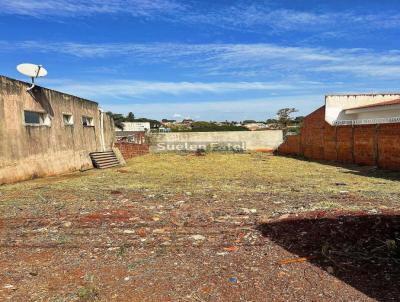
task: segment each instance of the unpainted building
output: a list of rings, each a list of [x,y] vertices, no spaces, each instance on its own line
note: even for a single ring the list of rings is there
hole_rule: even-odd
[[[37,86],[28,91],[30,84],[2,76],[0,77],[0,184],[14,182],[38,177],[54,175],[72,171],[89,169],[93,167],[89,154],[93,152],[111,150],[113,145],[115,132],[112,118],[100,110],[96,102]]]

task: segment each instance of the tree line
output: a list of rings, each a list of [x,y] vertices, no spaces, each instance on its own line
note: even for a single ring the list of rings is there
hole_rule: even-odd
[[[254,120],[244,120],[241,124],[243,125],[237,125],[240,123],[234,121],[230,122],[226,121],[221,123],[202,121],[196,121],[191,123],[190,127],[172,123],[176,121],[174,120],[163,119],[162,122],[171,122],[171,131],[181,132],[188,131],[197,132],[220,131],[249,131],[244,125],[252,123],[263,123],[268,124],[269,127],[273,129],[282,129],[285,133],[290,132],[299,132],[304,118],[303,116],[292,117],[292,115],[299,111],[294,108],[281,108],[276,114],[276,118],[267,120],[262,122],[258,122]],[[159,128],[162,123],[157,120],[145,118],[136,118],[134,114],[130,112],[126,115],[107,112],[114,120],[115,126],[123,131],[123,122],[149,122],[152,128]]]

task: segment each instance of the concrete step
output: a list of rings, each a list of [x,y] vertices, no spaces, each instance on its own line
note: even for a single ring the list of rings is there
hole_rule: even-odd
[[[96,152],[90,153],[90,156],[93,163],[94,167],[101,169],[103,169],[113,167],[120,165],[120,163],[113,151],[107,151],[103,152]]]

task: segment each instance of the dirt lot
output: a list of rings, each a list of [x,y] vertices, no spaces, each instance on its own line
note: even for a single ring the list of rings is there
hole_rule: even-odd
[[[400,294],[400,174],[359,167],[342,167],[262,154],[209,154],[202,156],[171,155],[148,155],[131,160],[126,167],[104,170],[95,170],[63,176],[36,180],[0,187],[0,301],[331,301],[397,301]]]

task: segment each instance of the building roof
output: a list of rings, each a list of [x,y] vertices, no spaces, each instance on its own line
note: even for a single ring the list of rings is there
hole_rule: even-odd
[[[349,108],[345,110],[362,109],[378,107],[387,106],[396,105],[400,105],[400,99],[396,99],[394,100],[386,101],[378,103],[371,104],[357,107]]]
[[[56,90],[40,86],[40,85],[35,84],[35,89],[41,89],[50,91],[58,93],[63,95],[70,96],[71,96],[82,101],[98,104],[99,106],[98,102],[84,98],[74,95]],[[27,87],[27,88],[31,86],[32,84],[6,76],[2,75],[0,75],[0,78],[3,78],[9,81],[18,82],[22,84]]]

